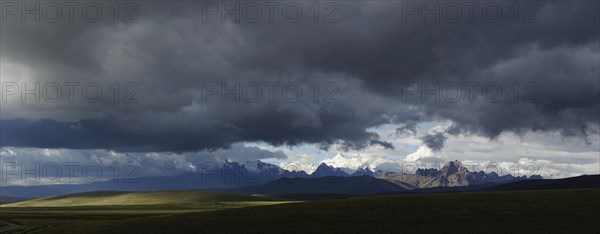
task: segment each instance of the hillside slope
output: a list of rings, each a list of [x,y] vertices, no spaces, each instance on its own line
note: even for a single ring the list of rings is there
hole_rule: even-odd
[[[105,191],[99,191],[95,192],[88,192],[65,195],[34,199],[21,202],[3,205],[3,207],[59,207],[82,206],[115,206],[138,205],[163,205],[176,204],[180,205],[191,204],[197,204],[211,202],[220,202],[269,201],[278,200],[273,198],[244,195],[221,193],[193,191],[163,191],[141,192]]]
[[[406,189],[388,181],[374,178],[369,176],[345,177],[332,177],[308,178],[283,178],[265,184],[236,189],[227,190],[230,192],[246,194],[279,194],[302,193],[315,193],[338,194],[361,195],[388,194],[406,191]]]

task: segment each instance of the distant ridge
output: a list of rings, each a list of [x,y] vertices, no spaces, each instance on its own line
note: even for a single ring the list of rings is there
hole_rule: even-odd
[[[322,193],[335,194],[360,195],[388,194],[406,191],[407,190],[389,181],[378,179],[368,176],[346,177],[331,177],[305,178],[282,178],[265,184],[241,188],[227,190],[227,192],[231,192],[247,194],[308,194]]]
[[[0,196],[0,205],[5,204],[20,202],[21,201],[26,200],[26,198],[22,198],[6,196]]]
[[[484,189],[488,191],[496,191],[519,190],[540,190],[563,189],[573,189],[596,188],[600,188],[600,175],[584,175],[582,176],[559,179],[545,179],[525,180],[507,183]]]
[[[371,170],[368,167],[364,169],[359,167],[351,176],[367,176],[374,177],[375,175],[375,173]]]
[[[309,174],[304,171],[288,171],[276,165],[259,161],[250,161],[243,163],[227,161],[221,164],[216,163],[206,171],[188,172],[172,176],[165,176],[145,177],[135,178],[135,182],[125,182],[121,181],[117,182],[111,180],[80,184],[59,184],[20,186],[13,185],[9,186],[1,186],[0,192],[0,196],[7,197],[30,198],[53,196],[59,195],[93,191],[109,190],[120,191],[142,191],[165,190],[224,190],[230,188],[237,188],[263,184],[282,178],[316,178],[336,176],[346,177],[351,176],[341,169],[330,166],[324,163],[320,164],[316,171]]]

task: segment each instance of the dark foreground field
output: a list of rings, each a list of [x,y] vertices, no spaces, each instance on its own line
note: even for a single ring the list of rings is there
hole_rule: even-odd
[[[287,203],[269,201],[265,202],[208,202],[203,204],[75,207],[1,207],[1,220],[23,226],[15,232],[41,233],[250,233],[319,233],[328,232],[349,233],[366,232],[370,233],[439,232],[483,232],[506,233],[510,232],[565,233],[600,233],[600,189],[585,189],[583,190],[561,190],[436,194],[354,198],[333,200]]]

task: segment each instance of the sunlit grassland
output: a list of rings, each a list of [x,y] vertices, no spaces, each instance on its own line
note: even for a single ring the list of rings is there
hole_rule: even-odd
[[[326,232],[347,233],[366,232],[370,233],[479,232],[506,233],[512,232],[545,233],[561,232],[566,233],[597,233],[600,228],[600,189],[523,191],[507,192],[485,192],[358,197],[345,199],[301,202],[265,201],[208,202],[184,205],[94,206],[84,207],[1,207],[2,219],[24,225],[20,231],[46,233],[163,233],[167,232],[186,233],[321,233]]]
[[[81,206],[107,206],[124,205],[128,206],[143,205],[192,205],[223,202],[241,202],[239,201],[249,202],[278,201],[279,199],[261,196],[255,196],[220,193],[192,191],[160,191],[138,192],[110,191],[99,191],[95,192],[90,192],[34,199],[16,203],[4,205],[3,207],[58,207]]]

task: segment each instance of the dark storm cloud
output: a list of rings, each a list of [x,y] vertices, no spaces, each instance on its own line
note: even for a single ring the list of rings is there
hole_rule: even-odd
[[[201,4],[195,2],[161,3],[141,3],[139,23],[132,24],[96,23],[23,24],[13,21],[2,25],[2,48],[3,70],[23,66],[36,81],[92,81],[108,84],[118,81],[131,81],[140,84],[142,102],[132,105],[116,105],[107,101],[96,103],[55,104],[56,110],[30,105],[3,105],[1,146],[64,148],[104,148],[122,151],[189,151],[224,148],[241,141],[262,141],[275,145],[320,144],[324,149],[333,144],[340,144],[343,149],[359,149],[373,145],[394,148],[366,129],[385,123],[403,124],[399,132],[415,132],[418,122],[437,119],[450,120],[455,124],[450,134],[471,133],[494,137],[505,131],[517,132],[558,130],[567,135],[587,135],[590,124],[598,124],[600,107],[598,2],[553,2],[539,2],[538,23],[515,23],[508,13],[511,2],[501,3],[507,14],[495,23],[485,22],[480,14],[474,23],[463,21],[455,23],[422,23],[418,17],[403,22],[401,2],[339,2],[339,23],[315,24],[309,14],[294,24],[279,19],[272,23],[222,23],[218,17],[202,23]],[[202,85],[207,82],[296,82],[305,85],[304,94],[298,102],[220,103],[217,99],[201,104]],[[404,86],[408,81],[433,87],[450,83],[479,82],[473,103],[464,94],[459,102],[423,100],[418,93],[406,99]],[[495,102],[483,100],[481,86],[492,82],[502,87],[503,97]],[[333,81],[339,89],[336,103],[321,102],[327,91],[323,85]],[[319,82],[321,90],[320,102],[313,102],[309,86],[310,82]],[[433,149],[444,144],[435,135],[423,140]],[[517,81],[520,85],[521,97],[516,103],[510,90]],[[533,96],[525,86],[530,82],[537,87]],[[23,119],[44,119],[39,122]],[[4,76],[3,81],[13,78]]]
[[[385,141],[377,140],[371,140],[371,145],[379,145],[385,148],[386,149],[395,149],[395,147],[390,143]]]
[[[409,123],[405,123],[404,126],[400,127],[396,129],[396,134],[410,134],[415,135],[417,132],[417,123],[413,122],[407,122]]]
[[[235,108],[244,115],[233,115],[234,108],[228,109],[222,107],[213,109],[212,115],[204,115],[197,113],[181,113],[174,117],[170,117],[171,114],[155,114],[151,116],[119,117],[110,117],[98,119],[86,119],[73,122],[62,122],[47,119],[30,121],[20,119],[2,120],[1,146],[86,149],[84,148],[100,148],[118,151],[182,151],[215,150],[221,148],[228,148],[231,144],[242,141],[263,141],[275,145],[297,145],[303,143],[317,143],[326,146],[341,142],[346,149],[361,149],[379,138],[377,134],[365,130],[378,123],[373,121],[376,117],[370,115],[349,117],[342,109],[337,108],[319,113],[318,122],[308,122],[303,114],[296,111],[280,111],[267,108],[255,110],[249,107]],[[383,146],[389,148],[389,143],[379,142]]]
[[[447,139],[445,135],[442,133],[437,133],[433,134],[427,135],[421,138],[424,144],[432,150],[435,151],[439,151],[443,148],[445,143]]]

